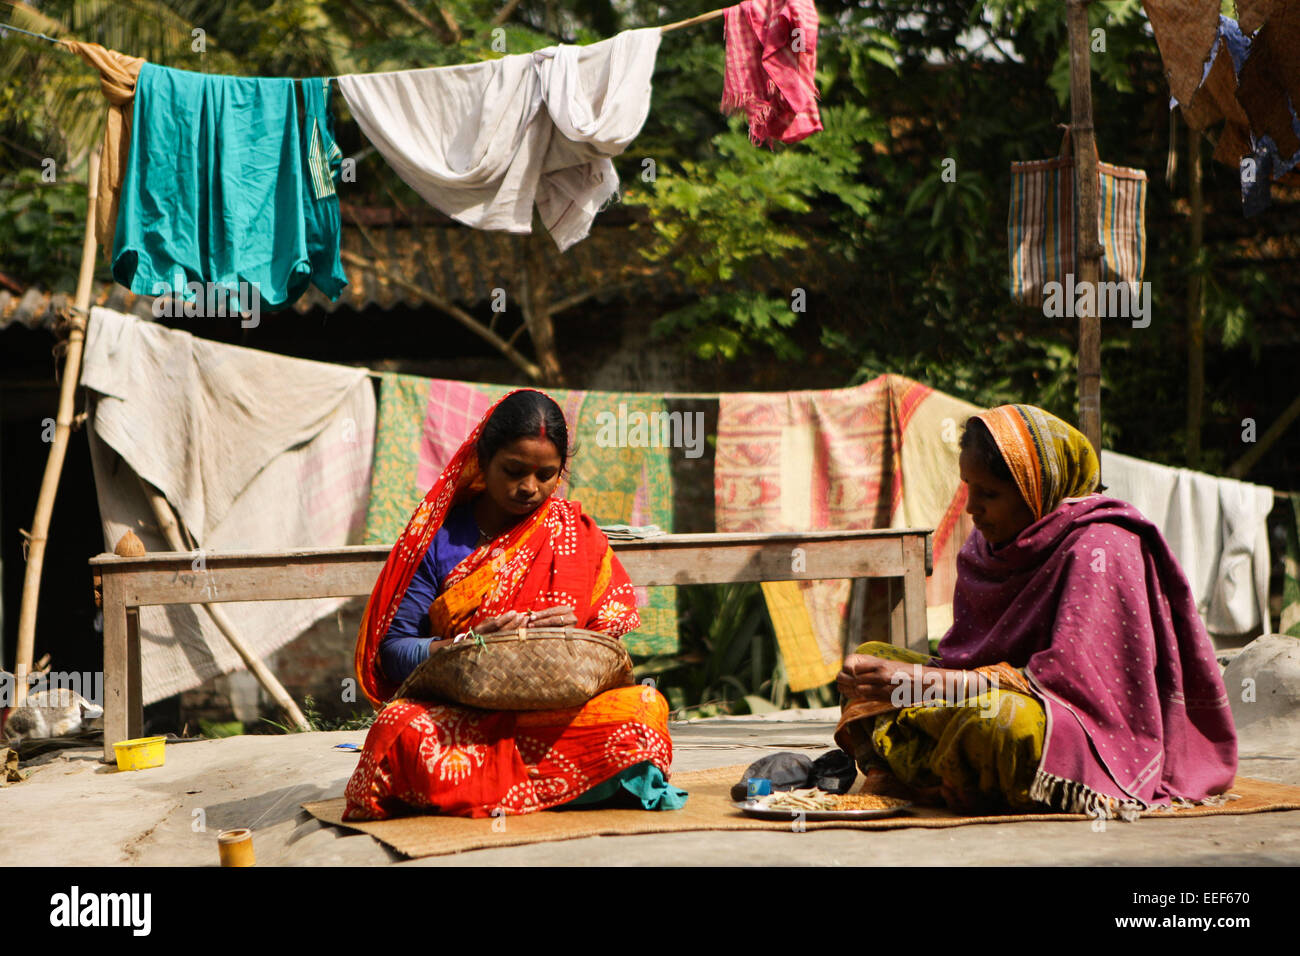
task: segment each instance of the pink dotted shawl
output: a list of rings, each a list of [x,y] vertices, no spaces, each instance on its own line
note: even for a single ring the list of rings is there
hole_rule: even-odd
[[[1030,796],[1064,811],[1133,818],[1139,810],[1180,800],[1204,802],[1230,788],[1238,765],[1235,729],[1213,648],[1196,610],[1187,580],[1158,529],[1127,503],[1095,494],[1063,501],[1001,548],[993,549],[978,530],[971,534],[958,557],[958,581],[954,603],[955,624],[938,645],[942,667],[969,668],[1005,662],[1024,669],[1047,714],[1046,743]]]

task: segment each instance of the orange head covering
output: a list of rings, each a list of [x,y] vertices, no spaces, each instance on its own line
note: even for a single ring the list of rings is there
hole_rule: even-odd
[[[1038,407],[1020,404],[1000,406],[975,416],[987,426],[1025,501],[1037,520],[1054,510],[1063,500],[1090,494],[1097,490],[1100,470],[1098,457],[1087,437],[1068,423]]]

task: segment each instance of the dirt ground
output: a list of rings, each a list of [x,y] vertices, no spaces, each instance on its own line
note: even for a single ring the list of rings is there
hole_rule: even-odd
[[[220,829],[251,825],[258,865],[374,865],[433,866],[482,865],[1050,865],[1163,866],[1300,865],[1300,811],[1109,824],[1103,833],[1082,822],[982,825],[936,830],[765,832],[693,832],[588,838],[406,861],[367,835],[320,824],[298,807],[306,801],[340,796],[357,759],[355,753],[334,749],[338,742],[363,742],[365,732],[336,732],[218,739],[169,743],[164,767],[124,774],[100,762],[100,748],[65,750],[32,760],[29,779],[0,790],[0,866],[217,866],[216,834]],[[750,763],[765,753],[797,749],[814,758],[831,748],[834,710],[674,723],[675,771]],[[1300,786],[1300,737],[1291,726],[1270,725],[1242,730],[1240,774]]]

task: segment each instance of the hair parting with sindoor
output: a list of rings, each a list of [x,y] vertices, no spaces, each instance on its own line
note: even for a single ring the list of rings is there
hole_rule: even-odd
[[[499,450],[520,438],[529,437],[544,437],[552,442],[560,456],[560,471],[563,475],[572,451],[569,446],[568,430],[562,410],[550,397],[536,390],[521,390],[509,396],[502,401],[485,424],[476,445],[476,449],[481,466],[485,470]]]

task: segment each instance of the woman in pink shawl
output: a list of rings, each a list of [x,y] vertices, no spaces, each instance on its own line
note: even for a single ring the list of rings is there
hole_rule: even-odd
[[[1235,729],[1215,656],[1183,573],[1158,530],[1129,504],[1097,493],[1099,463],[1089,441],[1069,424],[1033,406],[1009,404],[970,418],[962,438],[960,465],[975,529],[959,554],[953,624],[933,659],[872,641],[846,660],[837,682],[847,701],[835,739],[865,770],[885,769],[921,798],[933,796],[962,811],[1053,809],[1132,819],[1145,809],[1181,801],[1217,804],[1234,780],[1237,758]]]

